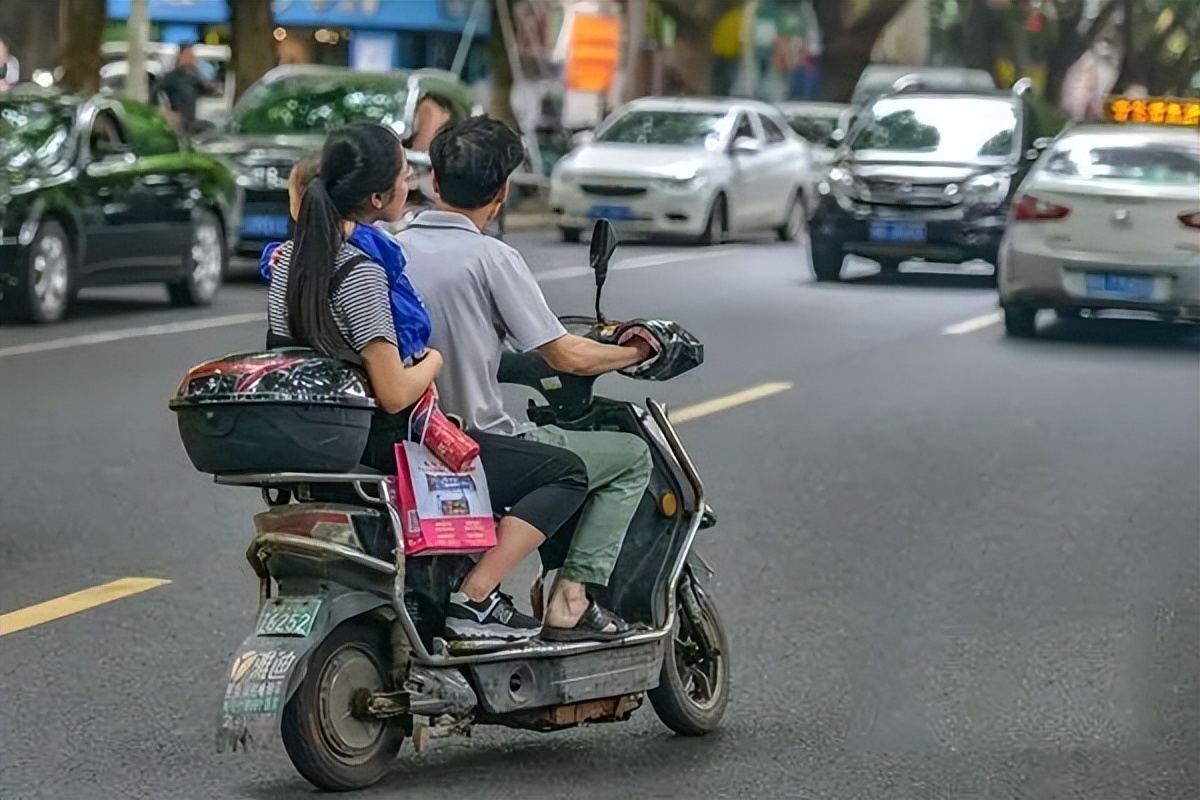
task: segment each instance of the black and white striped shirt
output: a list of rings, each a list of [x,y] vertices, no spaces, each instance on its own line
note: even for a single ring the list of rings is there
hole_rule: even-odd
[[[360,352],[372,341],[382,339],[394,344],[398,343],[391,310],[388,278],[384,267],[370,261],[353,268],[332,296],[332,307],[334,319],[343,337],[355,352]],[[293,242],[287,241],[278,248],[279,258],[272,268],[268,297],[268,321],[271,332],[291,339],[287,298],[288,273],[293,251]],[[334,270],[355,257],[363,257],[363,253],[349,244],[343,244],[337,254]]]

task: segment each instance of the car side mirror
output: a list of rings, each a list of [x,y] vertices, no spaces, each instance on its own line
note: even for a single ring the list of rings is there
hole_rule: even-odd
[[[731,149],[731,153],[736,156],[749,156],[758,155],[762,150],[762,145],[758,140],[750,137],[740,137],[734,141]]]
[[[595,275],[596,295],[595,309],[597,321],[604,321],[600,308],[601,293],[606,280],[610,260],[616,249],[618,242],[615,231],[607,219],[601,218],[595,224],[591,237],[589,255],[589,263]]]
[[[831,132],[827,138],[826,145],[831,148],[835,149],[842,145],[846,139],[846,133],[844,129],[838,128]]]
[[[580,147],[591,143],[594,139],[594,131],[588,130],[584,130],[576,133],[570,137],[570,144],[572,148]]]

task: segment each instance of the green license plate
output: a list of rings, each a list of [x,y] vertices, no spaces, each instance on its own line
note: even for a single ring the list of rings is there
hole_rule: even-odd
[[[287,636],[306,637],[311,632],[322,600],[314,598],[280,598],[268,602],[260,612],[255,633],[260,636]]]

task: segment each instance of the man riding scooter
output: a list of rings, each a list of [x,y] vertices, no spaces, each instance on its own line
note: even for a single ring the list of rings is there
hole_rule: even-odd
[[[604,344],[569,334],[549,308],[529,267],[515,249],[482,233],[486,225],[500,213],[509,193],[509,177],[525,157],[520,137],[507,125],[485,117],[474,117],[438,132],[429,150],[438,202],[398,235],[409,273],[433,320],[431,346],[443,353],[446,363],[438,383],[442,407],[464,418],[468,430],[507,435],[567,448],[583,459],[589,479],[589,494],[565,560],[557,573],[540,638],[550,641],[611,640],[629,634],[629,624],[588,597],[585,584],[607,585],[629,524],[648,483],[652,466],[647,444],[632,434],[603,431],[571,431],[519,422],[504,412],[497,372],[505,340],[523,352],[536,350],[556,371],[592,377],[638,364],[653,355],[650,345],[638,338],[630,345]],[[476,615],[483,593],[466,583],[452,595],[448,624],[456,617]]]

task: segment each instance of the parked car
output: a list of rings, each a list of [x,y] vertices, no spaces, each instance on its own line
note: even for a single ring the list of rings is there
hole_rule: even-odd
[[[1015,200],[1013,218],[1000,251],[999,290],[1008,335],[1024,337],[1035,335],[1038,310],[1051,309],[1061,316],[1075,317],[1113,311],[1150,312],[1164,319],[1200,322],[1200,132],[1196,127],[1158,127],[1150,125],[1088,125],[1075,128],[1058,139],[1021,186]]]
[[[232,110],[235,93],[235,76],[231,66],[231,49],[225,45],[194,44],[192,49],[196,59],[197,72],[217,89],[216,94],[199,96],[196,107],[196,120],[217,125],[227,119]],[[128,53],[129,45],[126,41],[104,42],[102,46],[101,88],[119,95],[124,93],[129,71]],[[178,52],[178,45],[152,41],[146,46],[146,65],[148,84],[152,89],[154,83],[173,68]]]
[[[227,159],[237,174],[237,182],[245,190],[245,205],[236,245],[238,252],[257,255],[267,241],[287,238],[291,229],[286,186],[291,168],[307,153],[319,151],[328,133],[354,121],[371,121],[390,126],[402,140],[411,132],[417,103],[425,93],[436,93],[454,101],[465,115],[472,108],[469,90],[450,73],[437,70],[397,71],[382,73],[353,71],[347,68],[303,65],[277,67],[249,89],[239,101],[226,126],[197,138],[197,147],[208,154]]]
[[[995,264],[1013,193],[1049,139],[1034,139],[1021,95],[996,91],[985,94],[905,94],[881,97],[866,108],[819,189],[822,198],[810,226],[812,265],[817,280],[839,280],[845,255],[854,254],[876,260],[884,271],[895,271],[903,261],[916,258],[956,263],[979,259]]]
[[[179,139],[156,110],[136,101],[100,96],[84,99],[34,87],[20,87],[0,96],[0,306],[6,319],[53,322],[61,318],[79,289],[104,284],[159,281],[166,283],[173,305],[203,305],[212,302],[226,273],[231,237],[238,227],[238,190],[232,173],[221,162],[195,152]]]
[[[809,145],[797,136],[774,107],[756,101],[648,98],[630,103],[612,115],[601,127],[555,166],[551,178],[550,203],[565,241],[577,241],[592,219],[607,218],[618,228],[637,233],[677,235],[696,238],[710,244],[722,242],[728,235],[756,229],[776,229],[781,239],[795,239],[805,228],[808,204],[815,190]]]

